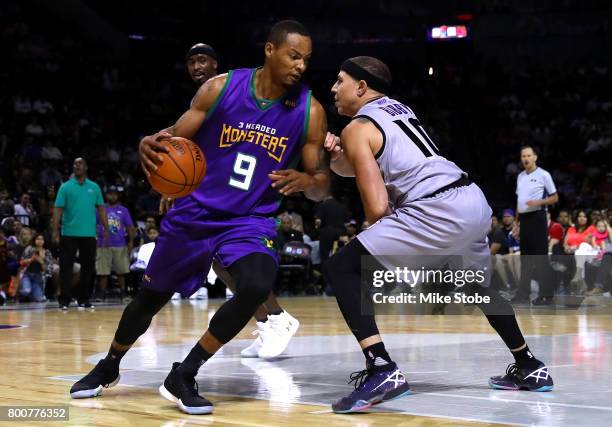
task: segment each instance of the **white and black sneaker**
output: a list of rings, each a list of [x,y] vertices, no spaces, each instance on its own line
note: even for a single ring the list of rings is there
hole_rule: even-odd
[[[258,352],[258,357],[264,359],[272,359],[278,357],[284,352],[293,336],[297,331],[300,324],[298,320],[285,311],[277,315],[268,315],[268,321],[264,323],[268,324],[267,330],[259,332],[263,342]]]
[[[70,390],[70,394],[73,399],[77,399],[94,397],[100,395],[103,389],[113,387],[118,383],[120,378],[118,365],[109,362],[105,359],[101,359],[95,367],[84,377],[73,385]]]
[[[197,383],[193,377],[183,374],[177,369],[181,364],[178,362],[174,362],[171,371],[166,378],[163,385],[159,387],[160,394],[169,401],[176,403],[180,410],[185,413],[193,415],[198,415],[211,414],[213,410],[213,404],[198,393],[198,387]]]

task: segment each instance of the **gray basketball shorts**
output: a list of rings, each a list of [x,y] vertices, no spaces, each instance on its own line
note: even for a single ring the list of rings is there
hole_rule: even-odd
[[[490,225],[492,211],[483,193],[476,184],[451,189],[431,198],[421,199],[407,203],[356,236],[372,256],[387,269],[394,269],[398,267],[427,268],[436,268],[452,260],[451,268],[489,268],[489,250],[486,238]]]

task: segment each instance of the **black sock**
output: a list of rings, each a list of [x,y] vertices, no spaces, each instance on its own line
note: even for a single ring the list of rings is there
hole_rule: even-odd
[[[111,344],[107,355],[104,359],[113,364],[119,365],[121,360],[128,350],[119,350],[115,349]]]
[[[273,311],[269,312],[269,315],[279,315],[283,313],[284,311],[283,309],[279,309],[281,310]]]
[[[516,351],[511,352],[515,359],[516,363],[519,367],[536,368],[541,362],[533,356],[527,345],[522,350]]]
[[[209,353],[198,343],[196,344],[180,365],[178,370],[185,374],[195,377],[199,369],[203,363],[214,355]]]
[[[386,350],[383,342],[379,342],[368,347],[362,350],[366,358],[366,365],[368,368],[389,367],[386,365],[392,364],[393,362]]]
[[[267,315],[266,317],[262,319],[257,319],[256,317],[256,321],[262,323],[263,323],[267,322],[268,318]]]

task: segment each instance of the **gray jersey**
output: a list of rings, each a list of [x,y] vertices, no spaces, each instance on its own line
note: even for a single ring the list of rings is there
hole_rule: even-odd
[[[376,156],[389,197],[389,201],[397,208],[401,207],[412,201],[417,200],[459,179],[462,175],[466,175],[457,165],[441,156],[436,145],[427,134],[411,109],[400,102],[386,97],[365,104],[357,113],[354,118],[366,118],[375,124],[383,135],[383,146]]]

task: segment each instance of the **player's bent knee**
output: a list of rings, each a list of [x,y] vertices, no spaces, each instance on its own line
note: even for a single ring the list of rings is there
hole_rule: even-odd
[[[341,285],[346,282],[344,279],[347,275],[354,274],[360,274],[361,268],[361,257],[364,255],[368,255],[368,253],[360,242],[356,239],[343,248],[326,261],[322,267],[324,276],[333,288]]]
[[[242,300],[247,301],[256,307],[265,302],[273,288],[274,280],[273,278],[253,277],[247,283],[237,287],[236,295]]]
[[[165,304],[170,300],[172,293],[153,291],[146,288],[142,288],[134,298],[126,307],[123,313],[115,335],[115,341],[123,345],[132,345],[148,328],[154,315],[158,313]]]

